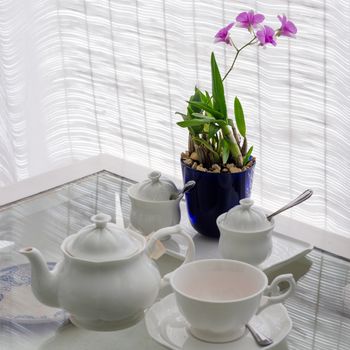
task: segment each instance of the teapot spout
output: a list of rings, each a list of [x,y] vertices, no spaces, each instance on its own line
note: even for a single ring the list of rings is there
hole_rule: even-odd
[[[44,259],[40,251],[35,248],[30,247],[19,250],[21,251],[18,252],[27,257],[31,264],[31,284],[33,293],[38,300],[44,304],[54,307],[58,307],[59,306],[57,298],[57,276],[52,272],[50,272]]]

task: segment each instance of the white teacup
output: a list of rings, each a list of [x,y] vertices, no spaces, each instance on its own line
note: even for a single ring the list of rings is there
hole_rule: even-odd
[[[269,287],[266,275],[256,267],[239,261],[220,259],[210,259],[191,262],[182,266],[171,275],[170,282],[175,294],[177,304],[181,312],[190,325],[190,331],[192,335],[204,341],[217,343],[233,341],[243,335],[246,325],[252,317],[270,305],[284,301],[295,290],[295,282],[291,274],[280,275],[274,279]],[[281,295],[275,295],[281,282],[288,282],[289,286]],[[267,296],[264,304],[260,305],[263,294],[267,295],[271,294],[275,296]]]

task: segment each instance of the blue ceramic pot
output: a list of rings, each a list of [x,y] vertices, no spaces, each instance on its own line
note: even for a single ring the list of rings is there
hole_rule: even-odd
[[[255,164],[243,172],[235,173],[207,173],[195,170],[181,162],[183,179],[184,183],[190,180],[196,181],[196,186],[185,195],[188,214],[191,224],[196,231],[206,236],[219,238],[220,234],[216,222],[218,216],[239,204],[240,199],[250,197],[252,185]]]

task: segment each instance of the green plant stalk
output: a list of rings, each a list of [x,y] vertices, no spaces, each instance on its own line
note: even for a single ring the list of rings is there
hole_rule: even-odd
[[[240,168],[243,166],[243,159],[239,145],[237,143],[235,138],[229,125],[226,125],[221,128],[224,137],[229,144],[230,153],[233,159],[236,166]]]
[[[220,157],[218,151],[217,151],[214,143],[212,139],[211,143],[210,141],[207,141],[198,137],[194,137],[196,138],[193,138],[193,142],[198,146],[200,145],[205,147],[208,151],[209,157],[212,158],[216,162],[220,161]]]
[[[236,128],[233,126],[232,128],[231,126],[233,134],[238,145],[240,145],[241,139],[238,133],[237,132]]]
[[[191,135],[189,132],[188,139],[188,150],[191,155],[195,150],[195,148],[193,140]]]
[[[247,139],[245,136],[241,150],[242,154],[242,156],[245,156],[247,154],[248,146]]]
[[[230,125],[234,136],[238,145],[240,145],[241,141],[241,138],[232,120],[233,119],[229,120],[229,125]]]

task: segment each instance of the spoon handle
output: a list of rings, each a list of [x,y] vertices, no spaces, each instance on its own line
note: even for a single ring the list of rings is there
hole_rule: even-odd
[[[189,180],[189,181],[185,183],[184,187],[178,193],[171,197],[171,199],[181,199],[184,195],[184,194],[192,189],[196,184],[197,183],[193,180]]]
[[[303,202],[312,196],[313,192],[311,189],[308,189],[305,191],[296,198],[278,210],[267,216],[267,219],[270,221],[272,217],[273,217],[278,214],[299,204]]]
[[[249,323],[245,326],[248,328],[258,345],[263,347],[266,346],[271,345],[273,342],[273,340],[265,335],[259,331],[250,323]]]

